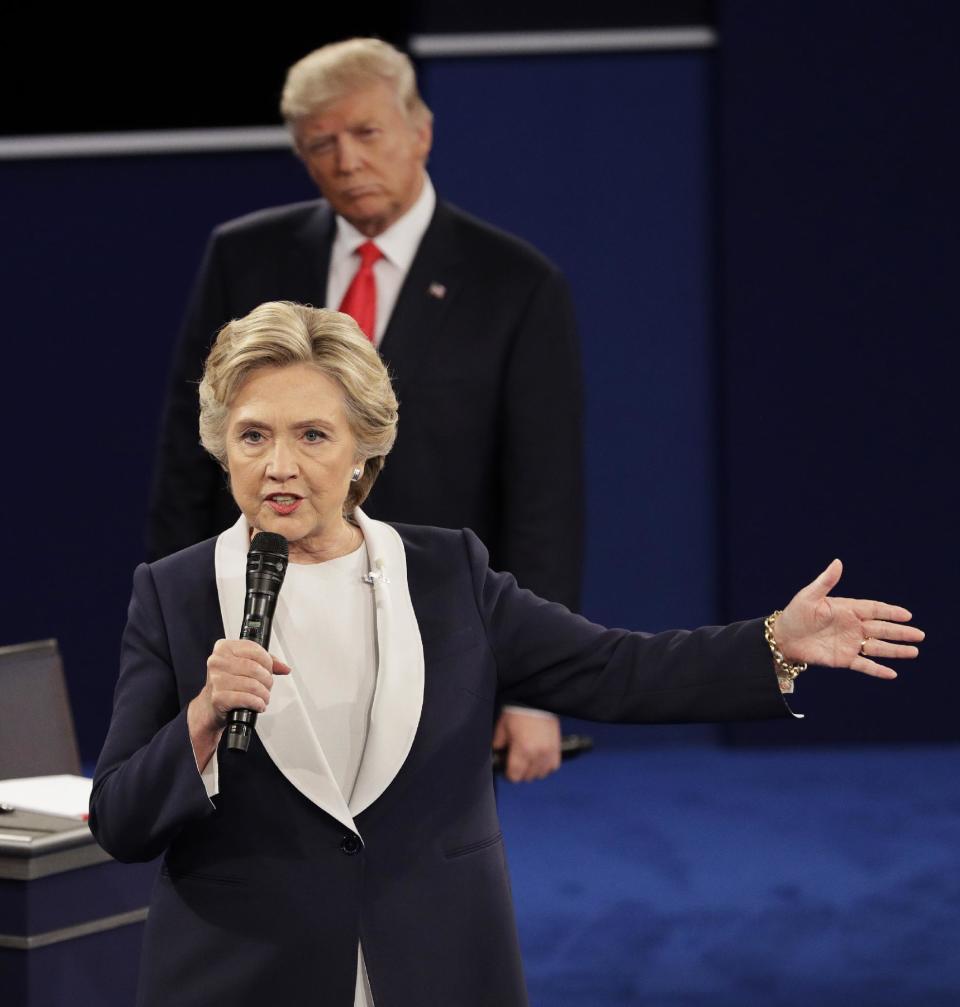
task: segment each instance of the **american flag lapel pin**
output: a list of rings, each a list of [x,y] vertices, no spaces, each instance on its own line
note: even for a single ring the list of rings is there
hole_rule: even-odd
[[[441,300],[445,298],[447,291],[446,285],[436,282],[431,282],[428,288],[428,292],[430,296],[436,299]]]

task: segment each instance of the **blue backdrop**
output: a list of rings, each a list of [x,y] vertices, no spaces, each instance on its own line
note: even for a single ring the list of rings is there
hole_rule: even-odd
[[[960,226],[954,189],[960,163],[950,117],[958,72],[949,47],[960,13],[909,15],[895,5],[873,9],[868,23],[852,7],[814,4],[801,24],[770,7],[725,3],[719,52],[428,61],[422,69],[424,90],[438,117],[431,171],[443,195],[533,241],[561,264],[571,280],[581,328],[588,399],[589,536],[585,610],[600,621],[653,628],[756,615],[782,603],[836,554],[848,563],[845,591],[907,601],[930,634],[925,661],[892,689],[854,676],[809,676],[798,703],[808,722],[734,730],[737,740],[951,739],[957,677],[948,674],[953,576],[960,560],[952,527],[959,499],[950,471],[959,422],[952,406],[958,309],[953,280]],[[17,580],[5,593],[2,643],[56,635],[62,642],[84,757],[94,758],[106,727],[132,567],[141,557],[146,498],[165,374],[188,289],[210,226],[243,211],[312,196],[312,187],[291,154],[279,152],[3,163],[0,167],[7,348],[3,404],[13,463],[0,511]]]
[[[960,426],[954,406],[960,314],[956,280],[960,235],[960,137],[952,122],[960,75],[953,42],[960,27],[960,7],[929,2],[862,4],[817,2],[805,4],[802,19],[788,5],[733,2],[722,5],[719,94],[721,98],[722,408],[723,618],[737,618],[769,606],[838,555],[848,564],[841,593],[903,602],[929,634],[921,663],[905,670],[894,689],[853,674],[805,678],[798,706],[812,715],[799,733],[762,725],[735,729],[734,737],[758,740],[957,740],[954,712],[960,696],[952,651],[957,572],[960,566],[956,519],[960,497],[952,472]]]
[[[654,628],[711,620],[715,609],[715,547],[709,56],[695,54],[431,62],[423,68],[424,91],[438,118],[431,168],[440,192],[464,207],[530,239],[560,263],[570,276],[582,332],[588,401],[589,542],[585,610],[599,621]],[[311,186],[291,153],[148,157],[3,164],[1,174],[9,258],[7,324],[11,333],[6,405],[15,442],[35,464],[14,476],[20,493],[4,495],[2,517],[29,588],[9,598],[3,643],[52,635],[61,639],[84,756],[94,758],[105,731],[132,568],[141,558],[146,497],[165,375],[181,313],[206,235],[216,222],[252,209],[311,196]]]

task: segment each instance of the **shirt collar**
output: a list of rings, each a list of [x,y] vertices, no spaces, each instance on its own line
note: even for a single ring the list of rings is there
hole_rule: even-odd
[[[436,204],[436,194],[429,177],[425,172],[423,186],[417,200],[406,213],[382,233],[373,239],[385,257],[404,272],[408,271],[424,234],[433,215]],[[351,254],[368,239],[342,216],[336,215],[337,233],[336,244]]]

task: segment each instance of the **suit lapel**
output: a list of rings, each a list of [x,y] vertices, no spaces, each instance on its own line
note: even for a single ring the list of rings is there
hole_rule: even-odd
[[[363,758],[350,804],[350,811],[355,816],[370,806],[386,789],[399,771],[411,749],[421,716],[424,691],[424,654],[407,579],[406,555],[399,534],[389,525],[369,519],[358,508],[355,513],[367,546],[375,595],[378,654],[377,682]]]
[[[355,512],[366,542],[375,594],[378,672],[365,749],[349,807],[334,778],[322,748],[312,728],[296,683],[296,673],[275,678],[268,710],[259,716],[256,730],[266,752],[282,774],[302,794],[349,829],[360,834],[353,818],[372,804],[388,787],[409,754],[421,717],[424,689],[424,656],[408,583],[405,551],[398,533],[390,526],[367,518],[359,509]],[[216,580],[224,629],[228,639],[239,639],[245,596],[246,555],[249,549],[249,528],[243,516],[217,539],[215,555]],[[287,622],[284,594],[280,592],[270,650],[277,657],[290,664],[284,643],[284,627]]]
[[[335,229],[335,218],[326,201],[320,201],[294,233],[282,253],[283,259],[278,265],[280,276],[284,278],[282,288],[286,299],[316,307],[325,307],[327,281],[332,243]]]
[[[380,351],[385,361],[395,369],[402,381],[407,382],[429,350],[432,340],[442,337],[443,322],[463,280],[463,264],[453,232],[455,224],[452,216],[444,204],[438,201],[433,217],[422,239],[402,287],[380,346]]]

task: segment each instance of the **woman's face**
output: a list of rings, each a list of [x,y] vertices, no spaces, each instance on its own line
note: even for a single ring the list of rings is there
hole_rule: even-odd
[[[227,421],[227,462],[234,499],[252,527],[283,535],[291,544],[291,557],[299,551],[322,553],[325,548],[344,534],[343,508],[354,468],[360,464],[355,440],[347,422],[342,391],[338,383],[308,363],[277,367],[264,367],[252,372],[238,390],[229,409]]]

